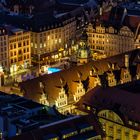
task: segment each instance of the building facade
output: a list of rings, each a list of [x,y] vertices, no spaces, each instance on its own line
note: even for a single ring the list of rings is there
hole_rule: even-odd
[[[39,2],[33,1],[29,2],[25,1],[17,2],[8,1],[7,4],[8,9],[16,15],[6,14],[4,15],[5,19],[4,21],[8,24],[12,25],[31,32],[31,51],[33,59],[32,60],[33,63],[37,63],[39,62],[44,64],[49,63],[56,61],[58,61],[61,57],[65,56],[70,55],[72,51],[76,47],[72,47],[81,34],[83,28],[87,23],[87,16],[84,9],[84,6],[64,4],[59,2],[54,6],[55,2],[54,0],[50,1],[50,0],[45,1],[41,0],[39,5],[35,4]],[[23,17],[20,16],[23,15]],[[24,6],[27,5],[29,6]]]
[[[0,70],[1,72],[6,71],[8,70],[9,64],[9,60],[7,59],[9,59],[8,55],[9,57],[8,41],[8,34],[6,29],[2,26],[0,28]]]
[[[126,126],[125,125],[123,121],[122,120],[119,115],[114,112],[110,110],[103,110],[99,112],[98,117],[99,115],[99,120],[101,123],[105,132],[106,132],[107,138],[106,136],[106,140],[116,139],[133,140],[138,140],[140,138],[140,134],[139,130],[136,129],[136,130],[130,127],[130,128]],[[137,126],[140,124],[130,121],[129,123],[136,123],[133,125]]]
[[[108,56],[112,56],[118,54],[124,53],[125,52],[130,51],[135,49],[134,42],[134,33],[126,26],[124,26],[119,29],[117,29],[111,26],[107,27],[100,25],[99,25],[94,28],[92,24],[89,24],[87,28],[88,39],[88,43],[92,50],[96,52],[100,52],[108,57]]]
[[[8,43],[9,49],[9,63],[10,73],[16,72],[17,71],[21,69],[28,68],[31,64],[31,55],[30,38],[30,33],[29,31],[25,31],[21,29],[14,28],[12,29],[7,29],[11,32],[10,33],[8,37],[8,39],[9,45]]]
[[[140,85],[135,84],[140,82],[138,80],[136,83],[134,82],[128,84],[122,85],[121,84],[122,90],[119,86],[107,88],[103,88],[98,86],[91,90],[81,98],[81,100],[76,104],[77,112],[78,114],[87,113],[87,114],[92,112],[93,113],[97,116],[102,125],[102,128],[105,133],[105,140],[112,140],[116,139],[121,140],[139,140],[140,136],[140,131],[139,127],[140,125],[139,118],[135,116],[138,115],[138,111],[139,109],[135,106],[138,106],[140,97],[139,94],[136,95],[134,92],[139,93],[139,90],[136,91],[135,88]],[[132,85],[134,86],[133,91],[131,89],[131,92],[126,90],[129,90],[129,86],[133,86]],[[134,112],[129,111],[132,109]],[[131,108],[135,108],[135,112],[133,109]],[[136,103],[134,105],[133,101],[134,102]],[[124,99],[128,98],[127,99],[127,100]],[[127,88],[124,87],[126,86]]]
[[[31,99],[37,102],[51,106],[55,106],[60,112],[65,114],[70,113],[75,113],[75,108],[74,104],[79,101],[81,97],[87,93],[90,90],[98,85],[100,85],[103,87],[112,87],[121,84],[130,82],[139,78],[140,68],[139,63],[138,65],[139,60],[138,55],[139,55],[138,50],[130,52],[128,54],[115,56],[104,60],[96,61],[92,61],[86,64],[74,67],[64,71],[60,71],[60,72],[49,75],[45,75],[20,84],[19,87],[20,85],[21,94],[27,98]]]
[[[39,54],[42,62],[43,60],[45,64],[46,60],[48,62],[52,60],[53,61],[58,61],[59,59],[60,58],[68,55],[71,54],[71,50],[70,46],[71,40],[75,37],[76,27],[76,22],[75,17],[70,17],[72,18],[69,18],[60,22],[60,23],[53,24],[49,26],[45,27],[38,27],[40,28],[40,32],[31,32],[31,51],[33,56],[37,56],[37,58]]]

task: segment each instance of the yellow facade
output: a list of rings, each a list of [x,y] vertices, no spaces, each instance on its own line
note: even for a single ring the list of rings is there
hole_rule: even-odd
[[[23,32],[25,31],[18,29],[20,30],[15,30],[17,29],[13,30],[13,34],[9,36],[9,56],[10,72],[12,73],[24,68],[28,68],[30,66],[31,62],[31,57],[30,40],[30,32]]]
[[[40,32],[32,32],[31,35],[31,51],[33,55],[43,54],[47,53],[51,53],[52,57],[52,59],[57,59],[62,57],[63,54],[63,56],[67,55],[67,52],[64,51],[68,48],[70,40],[75,37],[76,23],[76,22],[75,18],[71,18],[69,19],[64,21],[63,23],[60,23],[60,25],[53,25],[49,27],[40,28]],[[63,24],[63,26],[61,26],[61,24]],[[63,53],[58,53],[61,52]]]
[[[126,126],[120,117],[114,112],[110,110],[103,110],[98,113],[99,121],[101,122],[103,130],[105,131],[106,135],[106,140],[139,140],[140,136],[140,132],[134,129],[130,129],[132,128]],[[134,127],[138,126],[140,124],[135,123]]]
[[[97,27],[93,28],[92,24],[89,24],[87,28],[88,39],[88,43],[92,50],[99,52],[106,55],[107,56],[111,56],[122,53],[133,50],[135,49],[134,42],[134,35],[132,31],[126,26],[124,26],[118,30],[110,26],[111,27],[106,27],[99,25],[101,26],[95,26]]]

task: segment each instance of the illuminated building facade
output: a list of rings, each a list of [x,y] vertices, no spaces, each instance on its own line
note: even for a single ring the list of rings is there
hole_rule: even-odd
[[[21,69],[28,68],[30,66],[31,62],[31,56],[30,39],[30,33],[29,31],[25,31],[21,29],[16,28],[12,28],[7,30],[11,31],[10,32],[8,39],[9,45],[8,43],[9,47],[9,59],[10,73],[15,72]]]
[[[80,114],[91,113],[91,112],[97,116],[102,125],[102,128],[106,135],[105,140],[116,140],[114,139],[121,140],[139,140],[140,136],[140,132],[139,125],[140,127],[139,116],[139,108],[138,110],[139,98],[140,98],[139,94],[135,94],[135,93],[139,93],[138,86],[139,88],[139,81],[134,82],[123,85],[121,85],[121,89],[119,86],[107,88],[103,88],[99,86],[98,86],[91,90],[82,97],[80,101],[76,104],[77,112],[78,113]],[[129,90],[130,87],[131,91],[131,92],[126,90]],[[131,87],[134,86],[134,88]],[[138,88],[137,89],[137,90],[134,89]]]
[[[98,85],[100,85],[103,87],[110,87],[129,82],[139,78],[140,69],[140,65],[138,64],[139,60],[139,52],[140,51],[136,50],[124,55],[124,54],[119,55],[102,60],[98,61],[92,61],[83,65],[78,66],[62,71],[48,75],[46,75],[30,80],[20,84],[19,87],[20,85],[21,94],[27,98],[28,98],[40,103],[52,106],[55,106],[60,112],[64,114],[71,113],[75,113],[75,108],[74,104],[84,95],[90,90]]]
[[[70,45],[71,41],[71,39],[75,37],[76,25],[76,21],[74,17],[70,17],[72,18],[67,18],[66,20],[62,20],[58,23],[53,24],[49,26],[39,27],[40,28],[40,32],[31,32],[31,50],[32,54],[38,56],[39,53],[41,60],[45,61],[44,62],[48,61],[48,62],[52,60],[53,61],[58,60],[58,59],[71,53]],[[63,16],[62,18],[64,18]],[[52,55],[49,55],[50,54]]]
[[[87,23],[87,16],[89,16],[85,13],[84,6],[67,4],[59,2],[54,6],[55,2],[54,0],[50,1],[41,0],[41,2],[39,1],[22,1],[18,2],[8,1],[6,7],[11,11],[10,14],[4,14],[4,22],[7,22],[6,23],[20,28],[31,32],[31,46],[32,62],[35,63],[39,63],[39,62],[44,64],[49,63],[56,61],[58,61],[61,57],[69,55],[78,48],[74,46],[75,43],[78,39],[81,34],[83,28]],[[41,4],[36,4],[36,3],[40,3]],[[24,5],[28,5],[27,7]],[[23,17],[20,16],[23,15]]]
[[[92,50],[93,49],[95,51],[100,52],[106,55],[107,56],[111,56],[122,53],[133,50],[135,49],[134,44],[134,35],[132,31],[126,26],[124,26],[121,28],[119,30],[111,26],[110,27],[106,27],[101,25],[95,27],[95,28],[91,25],[93,24],[89,24],[87,28],[88,39],[88,43]]]
[[[8,44],[8,35],[6,29],[2,26],[0,26],[0,72],[4,71],[8,71],[9,64],[8,55],[9,57],[8,51],[9,53]]]
[[[140,136],[140,132],[137,128],[139,124],[136,122],[128,121],[129,125],[133,125],[131,124],[134,123],[134,127],[136,128],[131,128],[131,126],[125,126],[125,124],[118,114],[117,114],[114,112],[110,110],[103,110],[99,112],[98,117],[99,115],[99,120],[103,126],[104,131],[105,131],[107,136],[106,139],[107,140],[114,139],[118,139],[122,140],[120,139],[133,140],[139,140]]]

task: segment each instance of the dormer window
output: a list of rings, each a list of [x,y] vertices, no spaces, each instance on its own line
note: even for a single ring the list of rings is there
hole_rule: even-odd
[[[126,75],[123,77],[128,78],[128,74],[124,74]]]
[[[64,98],[64,94],[63,94],[59,96],[60,99]]]
[[[40,88],[44,87],[43,86],[43,83],[42,82],[38,83],[40,84]]]
[[[45,105],[49,105],[49,103],[45,94],[44,93],[41,95],[40,102],[41,104]]]
[[[81,81],[79,84],[78,82],[77,89],[77,90],[74,95],[74,99],[76,102],[85,94],[85,90]]]

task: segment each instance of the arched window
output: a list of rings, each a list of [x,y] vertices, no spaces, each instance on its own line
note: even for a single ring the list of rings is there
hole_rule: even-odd
[[[99,117],[102,117],[115,122],[119,123],[123,125],[124,124],[122,120],[119,115],[114,112],[111,110],[101,110],[98,114]]]

